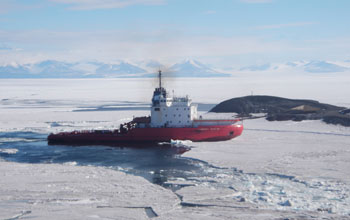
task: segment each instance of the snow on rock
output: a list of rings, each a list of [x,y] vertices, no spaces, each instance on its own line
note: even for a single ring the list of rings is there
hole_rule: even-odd
[[[150,209],[159,217],[172,210],[178,205],[180,201],[171,191],[150,183],[141,177],[137,177],[105,168],[50,164],[41,165],[29,164],[23,164],[0,161],[0,219],[14,219],[23,216],[27,218],[40,219],[148,219]]]

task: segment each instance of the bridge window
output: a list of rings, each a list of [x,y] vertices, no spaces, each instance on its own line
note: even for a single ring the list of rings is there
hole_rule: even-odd
[[[157,111],[160,111],[160,108],[156,108],[153,110]]]

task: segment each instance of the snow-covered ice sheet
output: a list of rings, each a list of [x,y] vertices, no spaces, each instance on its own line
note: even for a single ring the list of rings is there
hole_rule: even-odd
[[[175,144],[191,145],[192,149],[183,155],[198,163],[201,174],[188,173],[181,178],[170,178],[162,185],[172,189],[172,191],[153,184],[140,177],[128,175],[120,171],[101,167],[77,166],[77,162],[72,161],[61,164],[33,164],[5,162],[4,157],[0,158],[0,219],[30,218],[39,219],[118,219],[122,218],[141,219],[156,217],[163,219],[244,219],[301,218],[350,218],[350,145],[350,128],[326,124],[320,121],[288,122],[269,122],[263,119],[244,120],[245,129],[241,137],[223,142],[195,143],[174,141]],[[15,135],[19,132],[25,132],[46,135],[52,132],[80,129],[112,129],[135,116],[150,115],[145,109],[150,101],[155,82],[151,79],[115,79],[75,80],[1,80],[0,85],[0,132],[14,133],[13,137],[6,137],[0,140],[0,155],[15,155],[20,153],[16,147],[7,146],[22,141],[36,141],[29,138],[20,138]],[[195,102],[216,103],[232,97],[253,94],[275,95],[284,97],[316,99],[320,101],[349,107],[350,103],[347,94],[350,77],[343,75],[330,75],[322,77],[312,76],[295,76],[267,78],[262,76],[253,76],[233,77],[229,79],[187,79],[165,80],[171,91],[175,87],[175,94],[188,94]],[[208,90],[209,84],[216,90]]]
[[[179,202],[179,199],[171,191],[150,183],[141,177],[137,177],[105,168],[93,167],[52,164],[22,164],[0,161],[0,219],[16,219],[16,216],[22,215],[24,219],[28,218],[39,219],[148,219],[149,215],[146,210],[151,209],[157,215],[161,215],[174,209]]]
[[[203,160],[218,167],[234,168],[242,172],[231,174],[221,175],[213,179],[216,183],[227,188],[232,187],[236,200],[242,198],[262,208],[277,210],[300,211],[316,211],[341,214],[350,217],[350,129],[339,126],[325,124],[319,121],[307,121],[299,123],[293,122],[268,122],[264,118],[244,121],[245,129],[241,137],[226,142],[200,143],[192,143],[193,149],[185,153],[186,156]],[[196,187],[192,187],[192,191],[195,192]]]
[[[186,156],[192,157],[204,160],[218,166],[229,167],[235,167],[250,172],[258,173],[263,172],[276,173],[280,173],[288,175],[306,177],[323,177],[339,179],[350,183],[350,170],[345,168],[350,167],[350,149],[350,128],[333,125],[328,125],[320,121],[315,121],[293,122],[288,121],[280,122],[269,122],[262,118],[261,119],[245,120],[243,134],[238,138],[224,142],[213,142],[204,144],[198,143],[191,143],[194,147],[191,151],[187,152]]]

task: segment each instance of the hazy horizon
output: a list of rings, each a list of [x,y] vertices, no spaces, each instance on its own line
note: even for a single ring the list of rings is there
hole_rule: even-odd
[[[348,12],[350,1],[329,1],[251,0],[209,1],[134,0],[127,1],[115,0],[86,1],[74,0],[31,0],[27,1],[11,0],[3,0],[0,4],[0,63],[31,63],[46,60],[55,60],[73,62],[84,60],[97,60],[105,62],[113,62],[119,60],[129,60],[139,62],[146,60],[155,60],[166,63],[176,63],[184,59],[193,59],[222,68],[251,65],[263,65],[267,63],[284,63],[290,61],[308,60],[333,61],[345,61],[350,59],[349,24],[350,16]]]

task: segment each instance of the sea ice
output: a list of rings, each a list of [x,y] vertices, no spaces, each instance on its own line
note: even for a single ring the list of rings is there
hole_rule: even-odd
[[[114,218],[147,219],[155,216],[152,212],[156,213],[159,219],[238,219],[309,218],[350,218],[350,144],[350,128],[326,124],[320,121],[288,122],[269,122],[263,119],[244,120],[244,130],[242,136],[229,141],[196,143],[179,142],[193,147],[182,156],[204,162],[199,164],[200,169],[205,169],[203,175],[186,178],[170,179],[163,186],[174,184],[179,186],[172,191],[151,183],[142,178],[125,174],[129,170],[120,166],[118,171],[100,167],[76,166],[74,161],[64,164],[32,164],[5,162],[6,155],[13,153],[17,155],[21,152],[12,147],[0,148],[0,182],[0,219],[23,218],[48,219],[101,219]],[[0,81],[0,132],[33,132],[42,134],[42,139],[51,132],[91,129],[113,129],[135,116],[150,115],[145,109],[150,101],[154,86],[153,79],[103,79],[65,80],[47,79],[33,80],[9,80],[5,79]],[[249,74],[225,79],[174,79],[166,84],[169,91],[176,88],[176,94],[189,95],[196,102],[213,104],[234,97],[253,94],[274,95],[290,98],[314,99],[327,103],[349,107],[348,90],[350,79],[348,75],[331,75],[320,77],[309,75],[267,77]],[[0,142],[5,143],[24,141],[15,137],[6,139],[0,136]],[[209,84],[214,89],[208,89]]]
[[[179,200],[171,191],[150,183],[141,177],[137,177],[109,169],[96,167],[89,167],[52,164],[21,164],[1,161],[0,172],[0,219],[9,219],[19,216],[25,216],[26,218],[45,219],[93,219],[92,216],[97,215],[102,219],[112,218],[133,219],[148,219],[145,209],[151,207],[154,212],[161,216],[174,209],[179,202]],[[85,179],[86,176],[96,176],[96,178]]]

